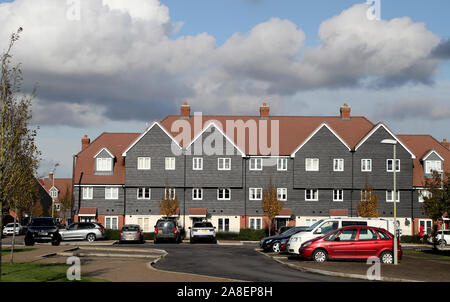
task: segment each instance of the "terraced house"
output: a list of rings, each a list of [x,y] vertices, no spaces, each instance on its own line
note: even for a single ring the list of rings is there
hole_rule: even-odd
[[[159,204],[162,197],[173,198],[177,196],[180,205],[175,217],[185,229],[197,220],[209,220],[221,231],[237,231],[241,228],[264,228],[268,226],[262,208],[263,190],[272,184],[276,188],[279,200],[284,201],[284,208],[276,219],[277,228],[284,225],[309,225],[321,218],[333,216],[357,216],[357,207],[366,182],[372,186],[379,197],[379,214],[383,217],[393,217],[393,171],[397,168],[397,214],[404,235],[416,233],[422,224],[429,230],[432,222],[426,218],[422,209],[423,197],[426,193],[423,188],[424,179],[434,170],[441,171],[450,170],[450,150],[448,141],[440,142],[428,135],[396,135],[383,123],[374,124],[364,117],[351,116],[350,106],[345,105],[340,108],[340,114],[335,116],[272,116],[265,103],[257,116],[202,116],[191,114],[190,105],[184,104],[179,115],[169,115],[162,120],[153,122],[143,133],[104,133],[91,142],[87,135],[82,140],[82,149],[74,158],[73,182],[75,221],[99,221],[107,228],[116,229],[127,223],[137,223],[150,233],[161,215]],[[397,164],[393,164],[393,146],[380,143],[384,139],[397,140]]]

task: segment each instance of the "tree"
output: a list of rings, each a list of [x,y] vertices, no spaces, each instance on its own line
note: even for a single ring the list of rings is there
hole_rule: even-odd
[[[442,220],[443,216],[450,213],[450,172],[444,172],[441,174],[435,171],[434,170],[431,178],[426,178],[425,180],[424,189],[429,193],[423,196],[424,202],[422,207],[427,217],[431,219],[436,222]],[[438,228],[433,228],[433,236],[435,236]]]
[[[172,194],[171,192],[175,192],[173,188],[167,187],[166,186],[165,192],[164,192],[161,200],[160,203],[161,214],[166,217],[170,217],[176,214],[177,209],[179,208],[179,204],[178,199],[175,193]]]
[[[266,217],[268,218],[269,224],[269,237],[271,234],[271,230],[273,223],[274,218],[278,215],[283,208],[284,207],[284,203],[278,200],[276,188],[271,184],[270,183],[269,187],[263,190],[263,195],[262,208]]]
[[[60,204],[60,210],[62,214],[64,221],[65,221],[67,217],[66,216],[67,212],[72,209],[73,200],[72,196],[73,197],[69,189],[69,188],[68,184],[65,189],[65,192],[63,197],[59,200]]]
[[[31,108],[31,102],[35,93],[35,88],[31,95],[21,94],[22,73],[20,64],[12,66],[12,57],[11,52],[14,45],[19,39],[22,28],[19,28],[17,32],[11,35],[9,45],[6,51],[0,58],[0,168],[0,226],[3,226],[3,216],[4,210],[9,209],[11,200],[17,200],[17,193],[15,189],[17,185],[23,177],[22,173],[26,170],[22,168],[24,159],[31,155],[30,162],[34,163],[30,167],[33,173],[39,161],[39,153],[35,145],[34,141],[37,131],[29,128],[29,123],[32,117]],[[0,279],[1,277],[1,258],[2,242],[0,237]]]
[[[361,193],[361,201],[358,205],[357,212],[358,210],[358,215],[362,217],[378,217],[381,215],[377,212],[378,206],[378,196],[373,189],[373,187],[366,182],[364,189]]]
[[[32,216],[35,217],[42,217],[44,215],[44,211],[42,205],[40,201],[36,201],[33,205],[32,210]]]

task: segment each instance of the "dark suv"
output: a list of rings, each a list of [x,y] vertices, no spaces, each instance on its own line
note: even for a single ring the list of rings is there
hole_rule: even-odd
[[[52,245],[57,246],[60,244],[61,240],[61,236],[60,236],[58,227],[55,219],[50,217],[43,218],[39,218],[35,217],[37,218],[33,218],[28,226],[27,232],[25,236],[25,245],[30,246],[34,245],[35,242],[39,242],[44,243],[51,242]]]
[[[176,222],[176,221],[169,219],[161,219],[156,222],[155,228],[154,243],[157,243],[163,240],[173,241],[179,243],[182,241],[181,236],[180,230]]]

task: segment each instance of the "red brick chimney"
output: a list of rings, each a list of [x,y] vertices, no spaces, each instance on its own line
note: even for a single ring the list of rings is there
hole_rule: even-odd
[[[190,117],[190,107],[186,101],[181,107],[181,116],[182,118],[186,118],[189,119]]]
[[[90,144],[90,140],[87,135],[83,135],[85,136],[81,139],[82,149],[83,150]]]
[[[340,115],[341,119],[346,120],[350,120],[351,118],[351,107],[350,107],[346,104],[343,105],[345,106],[340,107]]]
[[[443,146],[448,149],[450,149],[450,141],[449,143],[445,137],[441,143],[442,145]]]
[[[260,118],[264,119],[268,119],[269,117],[270,108],[265,102],[261,108],[260,106]]]
[[[53,184],[53,180],[54,176],[53,172],[49,172],[49,179],[52,184]]]

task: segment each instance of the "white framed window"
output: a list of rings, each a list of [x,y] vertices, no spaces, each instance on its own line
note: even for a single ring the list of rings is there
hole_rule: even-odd
[[[252,229],[258,230],[262,229],[262,218],[260,217],[250,217],[249,220],[249,228]]]
[[[165,199],[174,200],[176,196],[176,192],[175,188],[166,188],[165,191]]]
[[[151,189],[149,188],[138,188],[137,191],[137,199],[151,199]]]
[[[393,172],[394,170],[393,164],[394,160],[392,159],[387,159],[386,164],[386,171],[389,172]],[[396,172],[400,172],[400,159],[396,159]]]
[[[106,216],[105,219],[105,227],[106,229],[110,229],[117,230],[118,228],[118,217],[116,216]]]
[[[89,200],[93,199],[93,187],[83,187],[82,190],[82,196],[84,200]]]
[[[431,233],[433,224],[431,219],[419,219],[419,229],[420,231],[420,227],[423,226],[424,231],[424,235],[425,234]]]
[[[59,203],[55,203],[55,209],[56,211],[60,211],[61,209],[61,204]]]
[[[51,199],[56,199],[58,196],[58,190],[54,188],[52,188],[49,193],[51,194],[49,195],[53,198]]]
[[[316,189],[309,189],[305,190],[305,200],[308,201],[318,201],[319,199],[319,191]]]
[[[106,187],[105,190],[105,199],[115,200],[119,198],[118,195],[119,188],[117,187]]]
[[[287,188],[277,188],[277,199],[280,201],[286,201],[287,199]]]
[[[421,204],[422,203],[426,200],[423,199],[426,197],[426,198],[430,198],[432,197],[432,193],[427,190],[419,190],[418,193],[418,200]]]
[[[193,170],[203,170],[203,158],[199,157],[195,157],[194,159],[193,157]]]
[[[317,220],[316,218],[315,218],[306,218],[306,226],[311,226],[318,221]]]
[[[249,188],[249,200],[262,200],[262,188]]]
[[[261,171],[263,169],[262,164],[262,158],[250,158],[250,164],[249,169],[252,171]]]
[[[317,158],[306,158],[305,161],[305,167],[306,171],[319,171],[319,159]]]
[[[386,201],[389,202],[393,202],[393,195],[394,195],[393,191],[386,191]],[[400,191],[397,191],[397,195],[396,202],[400,202]]]
[[[97,158],[96,161],[96,170],[99,171],[112,171],[112,158]]]
[[[219,188],[217,191],[217,200],[230,200],[231,198],[231,189],[227,188]]]
[[[218,158],[218,170],[231,170],[231,158]]]
[[[367,201],[371,199],[372,197],[372,191],[366,190],[361,190],[361,201]]]
[[[149,157],[138,157],[138,164],[137,169],[140,170],[150,170],[151,168],[151,158]]]
[[[344,171],[344,159],[339,159],[335,158],[333,161],[333,171],[337,172],[341,172]]]
[[[175,170],[175,157],[166,157],[165,160],[165,170]]]
[[[229,225],[229,218],[218,218],[218,231],[222,231],[227,232],[230,230]]]
[[[137,220],[138,224],[143,232],[151,232],[150,225],[150,218],[146,217],[138,217]]]
[[[277,161],[277,170],[280,171],[287,171],[287,158],[278,158]]]
[[[371,172],[372,170],[372,159],[361,159],[361,171],[364,172]]]
[[[193,188],[192,191],[192,199],[195,200],[202,200],[203,198],[203,189],[201,188]]]
[[[434,161],[428,160],[426,161],[425,162],[425,173],[427,174],[431,174],[433,171],[442,172],[442,162],[438,160],[439,161]]]
[[[343,200],[343,193],[344,191],[339,189],[335,189],[334,191],[333,189],[333,201],[342,202]]]

